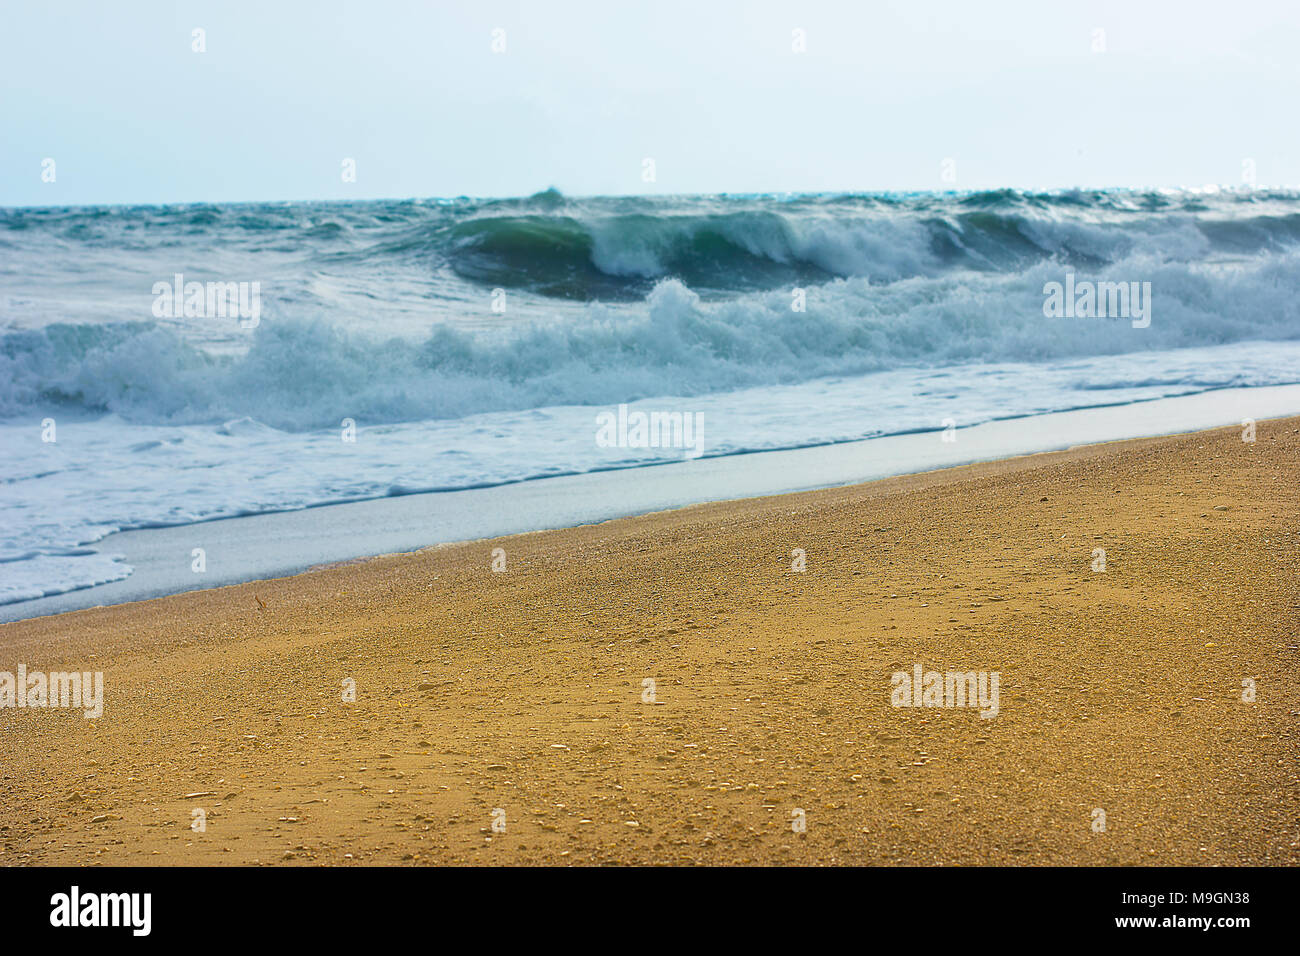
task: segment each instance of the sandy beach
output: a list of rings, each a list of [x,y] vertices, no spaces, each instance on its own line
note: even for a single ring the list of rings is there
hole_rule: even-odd
[[[1092,446],[800,494],[742,500],[343,564],[288,577],[0,625],[0,671],[103,671],[103,716],[92,720],[71,709],[0,709],[0,860],[3,864],[882,864],[1291,865],[1300,860],[1300,794],[1296,745],[1300,707],[1300,418],[1261,422],[1253,444],[1237,428]],[[891,706],[891,674],[924,670],[998,673],[1000,696],[996,717],[965,708]]]

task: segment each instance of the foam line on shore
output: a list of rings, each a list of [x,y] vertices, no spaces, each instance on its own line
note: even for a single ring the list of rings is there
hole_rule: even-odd
[[[1180,433],[1238,423],[1246,417],[1258,421],[1300,412],[1300,385],[1225,390],[1120,406],[1100,407],[985,423],[956,431],[949,443],[937,432],[890,436],[855,442],[541,479],[494,487],[384,498],[172,527],[143,529],[110,535],[95,550],[122,556],[134,570],[129,578],[95,587],[0,607],[0,621],[9,621],[302,572],[317,565],[462,541],[580,525],[711,501],[754,497],[854,483],[1113,440]],[[204,548],[207,570],[201,575],[192,571],[192,549]]]

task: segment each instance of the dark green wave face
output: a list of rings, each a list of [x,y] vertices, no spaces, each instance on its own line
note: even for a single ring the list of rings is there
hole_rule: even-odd
[[[606,298],[631,298],[637,295],[630,283],[600,271],[593,262],[594,240],[585,227],[570,217],[525,216],[484,218],[458,224],[448,230],[447,259],[453,271],[461,277],[490,287],[521,288],[546,296],[584,300]]]
[[[632,300],[644,297],[660,277],[672,276],[701,291],[757,290],[828,281],[834,274],[798,257],[787,224],[775,214],[747,213],[743,214],[657,218],[647,214],[604,217],[584,222],[568,215],[478,218],[447,229],[447,260],[456,275],[486,285],[524,289],[540,295],[588,301],[595,299]]]

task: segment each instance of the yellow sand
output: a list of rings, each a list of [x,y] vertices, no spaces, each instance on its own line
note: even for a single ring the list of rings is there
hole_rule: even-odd
[[[103,670],[106,704],[98,721],[67,710],[0,709],[0,864],[525,863],[1291,864],[1297,862],[1300,599],[1300,419],[1261,423],[1252,445],[1235,429],[1106,445],[811,493],[740,501],[371,560],[285,578],[0,626],[0,669]],[[924,669],[999,672],[1000,710],[891,707],[891,673]],[[494,547],[506,550],[506,571],[490,570]],[[806,572],[791,571],[793,549],[806,551]],[[1092,571],[1095,548],[1106,549],[1106,571]],[[1242,701],[1245,680],[1255,681],[1256,700]]]

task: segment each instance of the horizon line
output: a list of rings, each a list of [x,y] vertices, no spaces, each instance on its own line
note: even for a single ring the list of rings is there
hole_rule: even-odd
[[[351,198],[311,198],[212,200],[169,200],[134,202],[111,201],[61,204],[37,203],[0,204],[2,210],[36,210],[112,208],[369,203],[374,202],[431,202],[435,203],[482,202],[516,202],[532,200],[552,194],[563,200],[584,201],[629,199],[794,198],[835,196],[896,197],[927,196],[971,196],[986,193],[1010,192],[1025,195],[1049,196],[1081,192],[1120,193],[1242,193],[1291,190],[1300,191],[1300,184],[1283,184],[1207,183],[1198,185],[1092,186],[1079,185],[1046,189],[1035,189],[1010,186],[958,189],[789,190],[693,192],[569,194],[553,186],[527,194],[493,196],[461,194],[453,196],[370,196]]]

